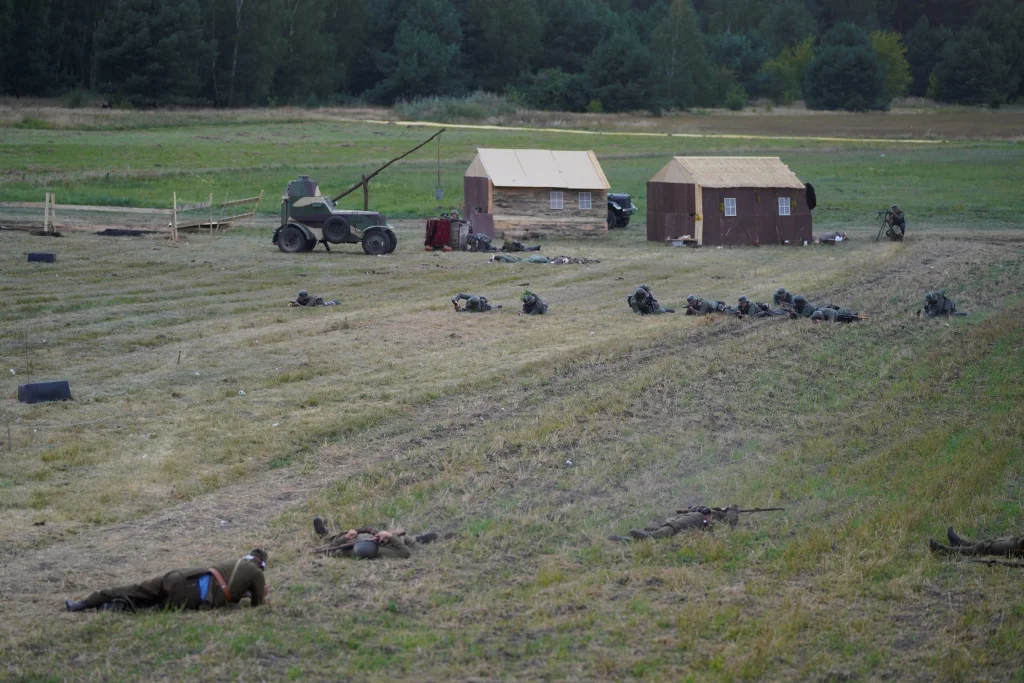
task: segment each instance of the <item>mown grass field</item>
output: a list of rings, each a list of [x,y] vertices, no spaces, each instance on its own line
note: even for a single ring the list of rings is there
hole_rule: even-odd
[[[589,138],[614,186],[642,196],[644,182],[672,152],[777,154],[819,189],[816,228],[849,227],[853,240],[839,247],[681,250],[644,243],[642,224],[598,240],[545,243],[544,253],[597,257],[592,266],[490,265],[482,255],[420,252],[420,221],[408,221],[395,255],[370,259],[355,247],[297,255],[279,254],[264,228],[181,240],[104,238],[75,232],[52,242],[20,232],[0,232],[0,347],[5,383],[0,389],[0,677],[13,680],[459,679],[863,680],[1020,680],[1024,660],[1021,570],[936,558],[926,548],[950,524],[971,537],[1021,533],[1023,519],[1024,236],[1019,232],[1021,151],[1012,141],[951,142],[935,146],[671,139],[671,152],[648,138]],[[169,189],[201,196],[214,178],[239,196],[261,188],[273,194],[305,167],[331,188],[429,133],[423,130],[330,122],[203,121],[125,130],[0,128],[1,201],[53,190],[61,201],[151,203]],[[225,558],[257,545],[270,549],[271,607],[215,613],[65,614],[61,600],[176,568]],[[764,300],[777,285],[865,311],[870,320],[846,327],[774,320],[633,316],[624,297],[643,281],[669,306],[693,292],[733,302],[740,293]],[[438,531],[442,538],[402,562],[357,562],[313,556],[312,514],[323,514],[335,529],[368,523]],[[785,506],[786,511],[746,517],[740,527],[639,545],[614,544],[604,538],[660,519],[682,504]],[[395,216],[422,217],[432,211],[432,162],[419,158],[396,167],[375,189],[376,206]],[[570,147],[571,135],[459,130],[446,133],[441,153],[451,198],[475,145]],[[30,376],[71,380],[75,402],[28,406],[15,402],[16,385]],[[909,210],[911,234],[904,244],[872,243],[871,215],[894,200]],[[923,291],[942,286],[971,315],[946,322],[916,319]],[[506,308],[481,316],[453,314],[448,300],[457,290],[483,293]],[[517,297],[528,286],[552,304],[544,318],[516,317]],[[305,310],[285,306],[299,288],[342,300],[337,308]],[[56,265],[24,264],[25,251],[57,250]]]

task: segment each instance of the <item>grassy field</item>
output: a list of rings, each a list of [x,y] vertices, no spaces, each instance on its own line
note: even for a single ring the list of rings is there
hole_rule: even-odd
[[[644,182],[672,152],[777,154],[820,189],[816,227],[848,226],[854,239],[839,247],[683,250],[646,244],[641,224],[599,240],[545,242],[544,251],[599,258],[591,266],[490,265],[482,255],[420,252],[421,222],[410,220],[392,257],[366,258],[356,247],[294,255],[279,254],[263,228],[173,242],[70,234],[52,242],[20,232],[0,232],[0,354],[6,380],[0,391],[0,677],[11,680],[460,679],[862,680],[1022,680],[1024,629],[1019,570],[935,558],[926,544],[951,524],[970,537],[1020,533],[1024,519],[1024,352],[1024,255],[1019,144],[992,140],[934,145],[671,139],[673,150],[659,150],[656,138],[587,137],[615,186],[642,196]],[[0,128],[1,201],[54,190],[59,200],[152,203],[166,191],[203,196],[206,181],[237,195],[278,188],[306,167],[330,188],[420,138],[425,130],[325,121],[263,121],[256,112],[236,120],[188,120],[151,127]],[[271,608],[188,614],[65,614],[60,600],[179,567],[219,560],[257,545],[270,549]],[[862,310],[870,319],[852,326],[815,326],[805,321],[633,316],[623,300],[642,281],[670,307],[692,292],[730,301],[743,294],[764,300],[777,285]],[[335,528],[372,524],[438,531],[442,538],[402,562],[357,562],[313,556],[312,514],[325,515]],[[731,503],[787,509],[746,518],[738,528],[629,546],[605,540],[664,517],[679,505]],[[569,147],[572,134],[458,130],[445,135],[441,154],[450,198],[476,145]],[[375,190],[379,208],[397,216],[424,217],[434,180],[430,158],[398,165]],[[872,211],[894,200],[909,209],[912,233],[904,244],[873,243]],[[15,402],[16,385],[28,379],[69,378],[76,401],[28,406]],[[916,319],[923,291],[942,286],[971,315],[944,322]],[[485,315],[454,315],[447,300],[457,291],[481,292],[506,307]],[[335,309],[303,310],[284,305],[300,287],[342,301]],[[516,317],[517,297],[528,286],[552,304],[544,318]],[[25,251],[57,250],[56,265],[25,264]]]

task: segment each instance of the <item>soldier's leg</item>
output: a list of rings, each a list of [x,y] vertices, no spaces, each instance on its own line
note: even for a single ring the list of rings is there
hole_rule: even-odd
[[[119,600],[128,600],[132,606],[139,609],[162,605],[166,598],[163,582],[164,576],[155,577],[138,584],[122,586],[95,592],[88,596],[84,602],[86,609],[102,607],[105,603],[113,603]]]
[[[976,548],[976,554],[1016,556],[1024,555],[1024,535],[1020,536],[986,540],[973,544]]]

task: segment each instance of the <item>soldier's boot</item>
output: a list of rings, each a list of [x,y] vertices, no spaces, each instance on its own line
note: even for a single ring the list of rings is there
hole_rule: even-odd
[[[315,532],[320,536],[327,536],[329,532],[323,519],[318,516],[313,519],[313,524]]]
[[[956,534],[952,526],[949,526],[947,530],[947,536],[951,546],[955,547],[963,545],[964,543],[963,539]]]
[[[612,534],[607,537],[607,540],[615,542],[628,543],[634,542],[632,538],[623,536],[617,535]]]
[[[647,540],[652,538],[652,534],[648,531],[636,529],[631,529],[630,532],[631,537],[638,540]]]
[[[105,603],[98,609],[101,611],[114,611],[118,612],[127,611],[134,612],[133,604],[126,599],[120,598],[116,598],[113,600]]]
[[[420,534],[414,537],[416,542],[420,544],[426,544],[430,543],[434,541],[438,538],[438,534],[435,532],[428,532],[426,533]]]
[[[87,609],[87,605],[85,601],[65,600],[65,604],[67,612],[75,612],[82,611]]]

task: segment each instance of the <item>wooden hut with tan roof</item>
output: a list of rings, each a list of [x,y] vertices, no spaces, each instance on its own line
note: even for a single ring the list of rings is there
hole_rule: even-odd
[[[607,235],[607,196],[610,186],[594,152],[520,149],[485,149],[481,148],[464,176],[465,212],[476,230],[494,235],[506,234],[513,237],[534,236],[572,236]]]
[[[812,240],[812,210],[816,202],[813,188],[804,184],[778,157],[680,157],[672,158],[647,184],[647,240],[657,242],[681,238],[702,245],[796,244]]]

